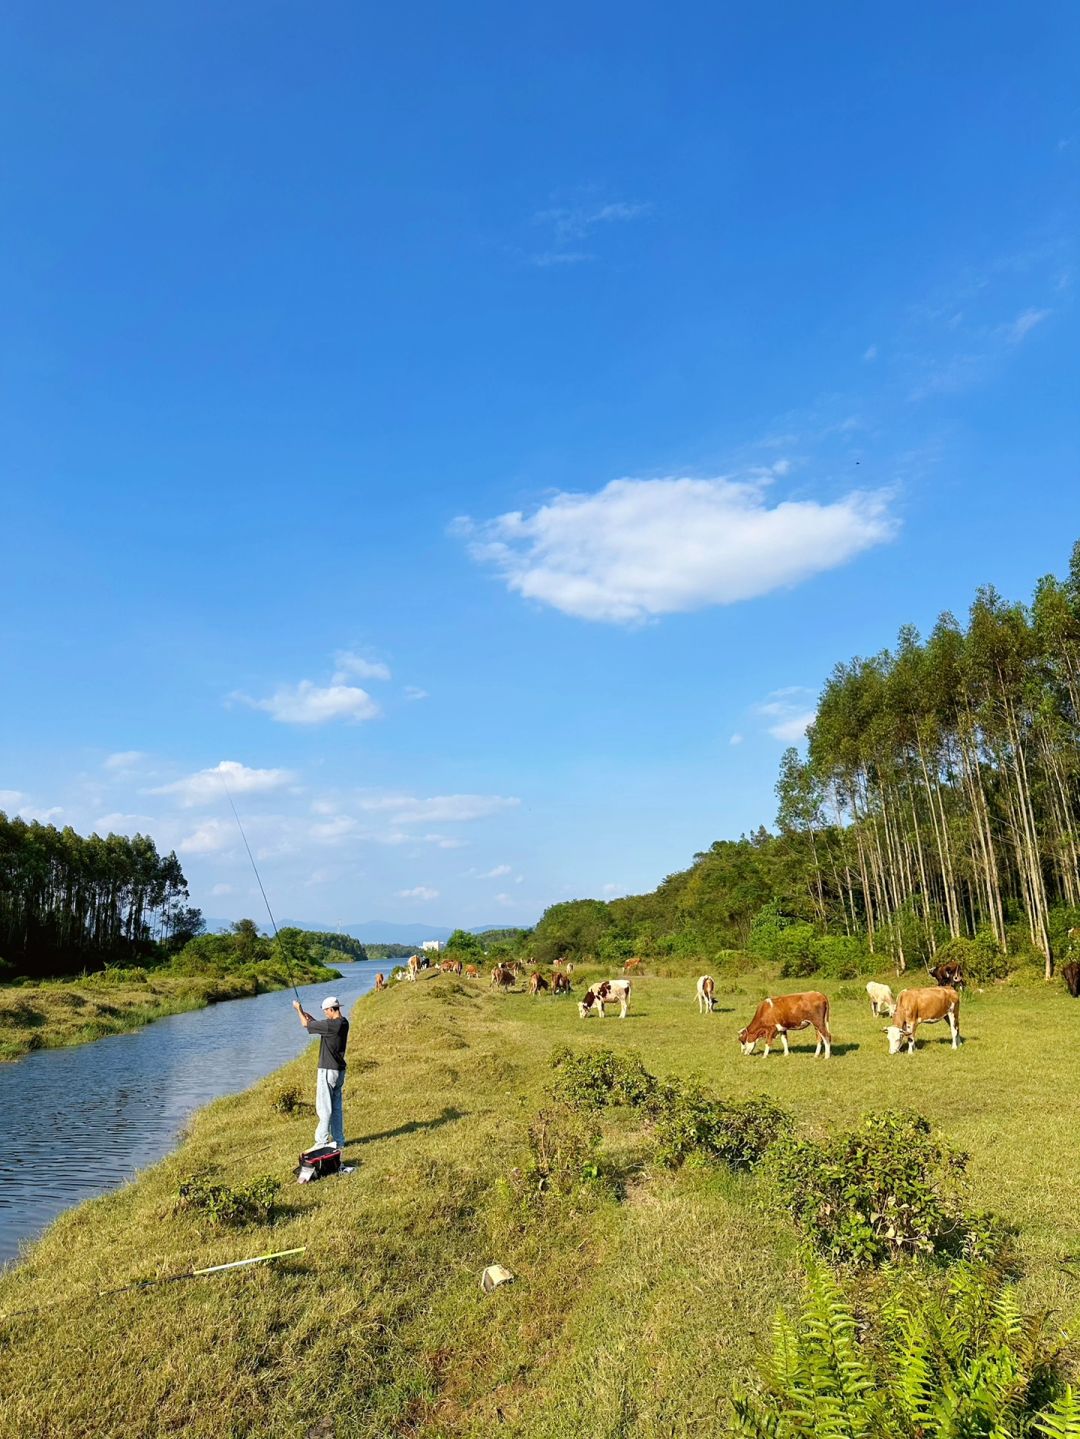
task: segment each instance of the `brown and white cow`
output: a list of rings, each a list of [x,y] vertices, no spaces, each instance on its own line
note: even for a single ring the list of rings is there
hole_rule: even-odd
[[[620,1006],[620,1019],[626,1019],[631,993],[631,981],[627,979],[606,980],[589,988],[579,1003],[579,1016],[584,1019],[595,1009],[600,1019],[605,1018],[605,1004],[618,1002]]]
[[[381,991],[387,988],[385,976],[382,972],[376,974],[374,987],[376,991]]]
[[[948,962],[939,965],[929,971],[931,977],[939,987],[951,988],[959,992],[964,986],[962,966],[959,962]]]
[[[513,971],[507,966],[497,964],[491,972],[490,986],[502,990],[507,990],[513,987],[516,977]]]
[[[470,964],[465,967],[465,976],[474,979],[479,978],[479,971],[476,965]]]
[[[826,995],[812,991],[789,995],[769,997],[760,1003],[749,1025],[739,1032],[739,1041],[744,1054],[751,1055],[759,1038],[764,1044],[762,1058],[767,1056],[771,1046],[779,1035],[785,1056],[789,1053],[787,1038],[789,1032],[812,1026],[817,1034],[815,1058],[819,1056],[823,1045],[825,1058],[831,1057],[831,1035],[828,1024],[830,1004]]]
[[[696,989],[696,995],[699,1012],[711,1013],[714,1007],[715,983],[713,978],[708,975],[703,975],[698,978]]]
[[[909,1055],[915,1051],[915,1035],[920,1024],[948,1021],[954,1050],[958,1048],[960,1040],[959,1021],[960,996],[954,988],[938,986],[901,991],[892,1023],[884,1029],[888,1037],[890,1055],[900,1052],[906,1043]]]
[[[552,991],[554,996],[571,993],[571,982],[569,977],[565,973],[555,972],[552,978]]]
[[[529,994],[535,995],[550,988],[548,981],[537,971],[533,971],[530,977],[529,984]]]
[[[415,981],[419,972],[421,963],[419,955],[414,954],[408,958],[408,976],[410,980]]]
[[[623,974],[630,974],[640,970],[642,963],[641,958],[630,958],[625,961],[623,968]]]

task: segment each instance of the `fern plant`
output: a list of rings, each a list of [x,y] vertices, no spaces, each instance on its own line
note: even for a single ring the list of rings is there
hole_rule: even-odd
[[[751,1439],[1040,1439],[1080,1439],[1080,1396],[1060,1380],[1063,1339],[1051,1337],[1044,1318],[1023,1313],[1004,1274],[984,1266],[961,1264],[952,1269],[946,1286],[936,1285],[927,1271],[889,1270],[884,1277],[889,1297],[863,1329],[834,1275],[821,1269],[812,1274],[804,1307],[796,1322],[780,1315],[775,1324],[773,1354],[755,1393],[734,1398],[734,1431]]]

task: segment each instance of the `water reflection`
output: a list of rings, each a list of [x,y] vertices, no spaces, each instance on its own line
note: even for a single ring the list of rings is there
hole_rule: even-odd
[[[292,992],[286,991],[226,1002],[201,1010],[162,1019],[143,1029],[71,1048],[36,1052],[15,1063],[0,1065],[0,1111],[4,1116],[4,1144],[0,1148],[0,1263],[14,1259],[21,1244],[37,1235],[58,1214],[71,1205],[115,1188],[169,1152],[191,1112],[218,1097],[238,1092],[301,1052],[309,1042],[291,1009]],[[373,987],[378,965],[362,963],[341,965],[342,978],[330,986],[346,1007]],[[316,1014],[327,984],[300,988],[304,1008]]]

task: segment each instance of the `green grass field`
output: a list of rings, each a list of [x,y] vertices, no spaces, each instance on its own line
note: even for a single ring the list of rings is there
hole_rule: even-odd
[[[354,1175],[282,1190],[283,1212],[272,1226],[223,1233],[171,1209],[181,1179],[213,1164],[230,1183],[270,1171],[289,1181],[296,1154],[311,1142],[313,1113],[284,1119],[270,1105],[283,1080],[313,1089],[314,1050],[244,1095],[218,1102],[197,1117],[181,1150],[121,1191],[64,1215],[0,1285],[0,1436],[310,1436],[314,1439],[512,1435],[533,1438],[711,1435],[724,1427],[728,1392],[766,1347],[775,1308],[798,1299],[803,1263],[789,1225],[766,1206],[762,1180],[695,1168],[672,1174],[647,1164],[638,1119],[622,1110],[603,1116],[605,1147],[622,1176],[622,1194],[582,1208],[548,1199],[542,1218],[523,1227],[501,1197],[499,1181],[523,1162],[527,1124],[550,1097],[554,1044],[636,1051],[656,1074],[700,1075],[718,1093],[735,1098],[766,1092],[795,1113],[806,1130],[832,1128],[884,1107],[917,1108],[970,1155],[975,1201],[1019,1225],[1024,1300],[1070,1320],[1080,1306],[1069,1262],[1080,1250],[1077,1059],[1080,1006],[1057,987],[1014,986],[964,998],[964,1047],[954,1054],[940,1025],[922,1031],[918,1054],[892,1057],[858,985],[823,985],[833,996],[834,1058],[815,1061],[806,1034],[793,1037],[791,1057],[743,1058],[733,1037],[770,985],[758,975],[718,982],[718,1012],[697,1015],[691,974],[641,978],[628,1020],[579,1021],[575,1004],[439,977],[366,997],[354,1008],[346,1116]],[[300,1258],[237,1273],[102,1296],[98,1290],[295,1245],[308,1246]],[[495,1260],[514,1270],[516,1281],[483,1298],[479,1271]]]

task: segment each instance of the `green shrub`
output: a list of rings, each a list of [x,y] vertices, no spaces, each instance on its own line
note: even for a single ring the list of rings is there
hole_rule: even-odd
[[[274,1217],[276,1197],[281,1187],[280,1181],[269,1175],[258,1176],[246,1184],[232,1186],[214,1179],[209,1173],[195,1174],[179,1186],[173,1213],[190,1213],[206,1217],[210,1223],[230,1227],[271,1223]]]
[[[652,1104],[658,1161],[673,1169],[687,1162],[721,1164],[735,1170],[751,1170],[791,1123],[790,1115],[765,1095],[736,1104],[711,1098],[695,1081],[664,1084]]]
[[[756,1439],[1027,1439],[1080,1439],[1080,1395],[1061,1380],[1061,1346],[1042,1319],[1022,1313],[1012,1289],[999,1272],[980,1265],[955,1267],[944,1290],[928,1283],[925,1273],[913,1278],[895,1275],[886,1301],[861,1321],[835,1278],[822,1268],[812,1272],[807,1300],[795,1322],[781,1314],[775,1323],[773,1358],[763,1369],[756,1393],[734,1397],[734,1433]]]
[[[278,1087],[270,1096],[270,1106],[273,1111],[287,1117],[293,1117],[299,1113],[312,1107],[303,1097],[299,1088],[294,1084],[285,1084]]]
[[[495,1186],[493,1215],[496,1229],[507,1223],[525,1226],[539,1218],[548,1199],[558,1200],[560,1216],[570,1209],[588,1209],[614,1192],[614,1185],[604,1166],[600,1153],[601,1136],[594,1120],[588,1115],[559,1104],[539,1113],[530,1123],[527,1134],[527,1153],[521,1164]]]
[[[861,974],[874,972],[880,962],[870,954],[861,940],[852,936],[824,935],[815,937],[811,944],[811,951],[816,972],[824,977],[839,980],[850,980]]]
[[[933,1136],[929,1122],[920,1115],[888,1111],[867,1117],[856,1128],[819,1140],[790,1136],[780,1140],[774,1151],[776,1196],[802,1232],[819,1251],[835,1262],[875,1265],[913,1253],[944,1258],[989,1256],[1001,1245],[1002,1232],[990,1218],[968,1213],[964,1204],[967,1157]]]
[[[986,931],[982,931],[974,938],[958,937],[950,940],[938,947],[933,962],[933,967],[949,963],[960,963],[966,981],[978,984],[1006,978],[1014,962],[1003,953],[992,935]]]
[[[572,1108],[588,1111],[596,1111],[615,1105],[641,1106],[649,1101],[656,1091],[657,1082],[636,1054],[619,1055],[604,1047],[577,1056],[564,1044],[552,1052],[550,1062],[556,1073],[554,1097]]]

